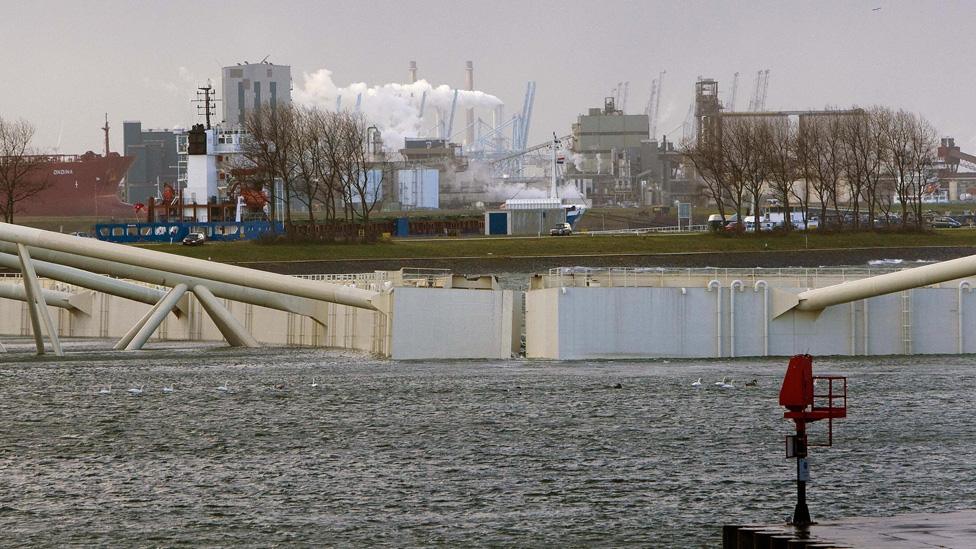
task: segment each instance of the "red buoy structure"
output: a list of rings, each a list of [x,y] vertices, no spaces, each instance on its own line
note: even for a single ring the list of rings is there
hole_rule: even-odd
[[[832,424],[834,419],[845,418],[847,409],[847,378],[842,376],[813,376],[813,357],[805,353],[791,357],[782,385],[778,402],[787,409],[783,418],[794,420],[797,434],[786,437],[786,457],[796,459],[797,483],[797,501],[792,521],[795,526],[805,526],[811,524],[810,514],[806,501],[806,483],[810,480],[809,465],[807,460],[809,444],[807,434],[807,423],[828,419],[827,441],[814,446],[832,446]]]

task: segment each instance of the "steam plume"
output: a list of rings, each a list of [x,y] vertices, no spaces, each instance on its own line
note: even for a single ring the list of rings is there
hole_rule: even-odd
[[[341,109],[355,108],[357,98],[361,97],[360,109],[372,123],[379,127],[386,149],[397,149],[403,146],[405,137],[417,137],[432,124],[425,125],[420,116],[420,103],[426,91],[424,118],[433,118],[432,114],[436,109],[445,118],[449,117],[455,89],[445,85],[434,86],[423,79],[413,83],[392,83],[370,86],[364,82],[353,83],[341,88],[332,80],[332,71],[321,69],[310,74],[303,73],[304,83],[294,94],[296,101],[303,104],[332,110],[336,109],[337,99],[341,96]],[[462,132],[464,123],[463,108],[492,108],[504,104],[498,97],[479,91],[458,90],[458,94],[453,133]]]

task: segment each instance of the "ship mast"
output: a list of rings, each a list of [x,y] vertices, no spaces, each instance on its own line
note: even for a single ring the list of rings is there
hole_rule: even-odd
[[[561,143],[553,131],[551,165],[551,176],[549,194],[549,199],[554,199],[558,198],[557,185],[557,149]]]
[[[103,130],[105,139],[105,153],[106,159],[109,155],[110,149],[109,136],[109,132],[110,128],[107,117],[107,113],[105,113],[105,124],[101,129]]]
[[[213,98],[213,89],[208,79],[207,86],[198,88],[197,99],[191,102],[203,104],[197,104],[198,114],[202,114],[205,116],[206,126],[205,126],[207,130],[211,129],[211,117],[214,113],[215,107],[215,101]]]

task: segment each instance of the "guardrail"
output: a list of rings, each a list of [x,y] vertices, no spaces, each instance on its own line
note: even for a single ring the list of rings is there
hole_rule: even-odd
[[[636,235],[658,233],[692,233],[707,232],[709,229],[708,225],[700,225],[677,226],[655,227],[649,227],[629,229],[605,230],[587,231],[584,233],[580,233],[594,236],[603,235]]]
[[[713,279],[727,282],[736,279],[752,284],[759,280],[767,280],[770,285],[805,288],[814,288],[899,271],[912,265],[900,266],[872,267],[832,267],[810,268],[791,267],[783,268],[652,268],[615,267],[609,268],[568,267],[553,268],[539,278],[539,288],[600,286],[605,287],[658,287],[694,285]]]

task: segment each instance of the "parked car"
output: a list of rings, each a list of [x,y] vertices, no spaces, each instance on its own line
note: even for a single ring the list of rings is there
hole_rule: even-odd
[[[192,246],[196,246],[201,245],[205,243],[206,239],[205,235],[202,233],[193,232],[188,234],[182,241],[182,245]]]
[[[932,219],[931,224],[932,228],[958,228],[962,226],[960,222],[950,217],[937,217]]]
[[[560,223],[550,229],[550,236],[565,236],[572,235],[572,226],[568,223]]]
[[[723,231],[731,233],[741,233],[746,231],[746,225],[739,221],[731,221],[724,226]]]

